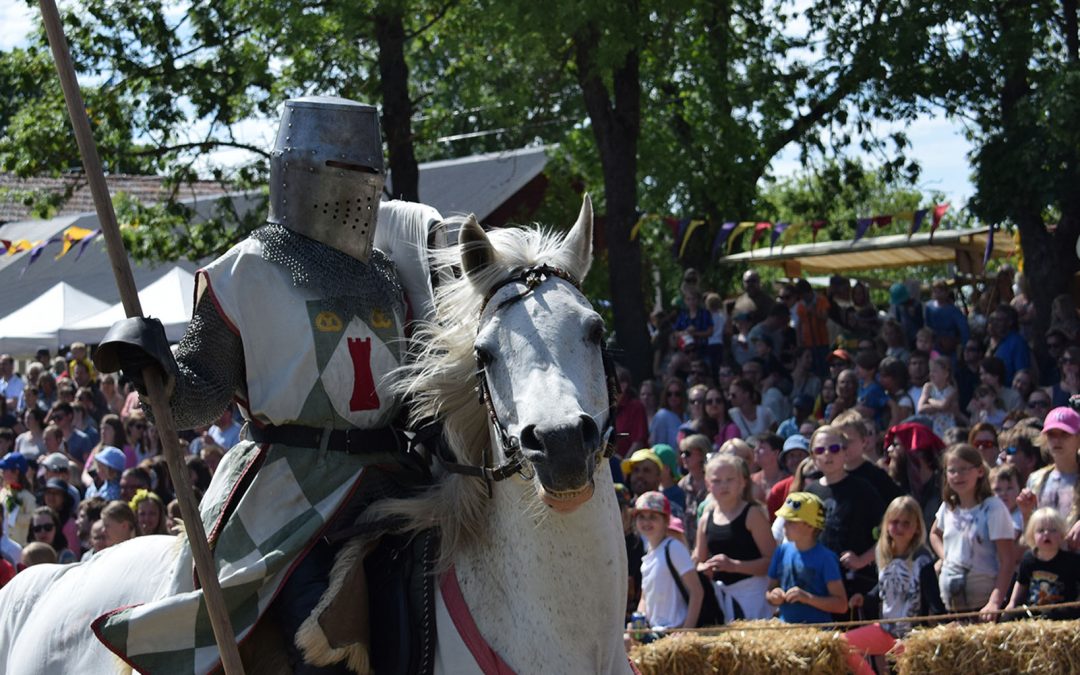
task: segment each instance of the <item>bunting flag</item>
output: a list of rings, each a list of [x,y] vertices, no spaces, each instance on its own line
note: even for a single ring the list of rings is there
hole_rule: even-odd
[[[76,256],[76,261],[79,260],[87,248],[89,244],[101,234],[101,229],[96,229],[89,235],[81,240],[79,250]]]
[[[933,210],[931,228],[930,233],[932,242],[933,234],[939,226],[943,216],[949,208],[950,204],[948,203],[944,203],[935,206]]]
[[[725,222],[719,229],[713,243],[711,253],[711,257],[715,258],[718,252],[729,236],[731,232],[736,226],[736,222]]]
[[[729,236],[727,240],[727,254],[730,254],[733,245],[736,239],[745,231],[752,228],[757,224],[753,221],[745,221],[738,223]]]
[[[56,261],[65,256],[70,250],[74,244],[80,241],[93,233],[93,231],[76,226],[72,226],[63,231],[63,240],[61,252],[55,257]]]
[[[985,268],[993,252],[994,240],[994,235],[997,227],[996,224],[991,224],[987,237],[987,241],[983,258],[983,268]]]
[[[792,224],[783,232],[781,245],[786,245],[797,232],[804,228],[808,224],[804,221],[800,221]]]
[[[754,245],[758,243],[765,233],[771,231],[773,226],[772,223],[766,222],[757,222],[754,227],[754,231],[751,240],[750,246],[752,249]]]
[[[9,240],[0,239],[0,247],[2,247],[2,253],[6,253],[9,248],[12,242]]]
[[[884,227],[890,225],[893,221],[894,216],[890,215],[879,215],[873,217],[873,224],[878,227]]]
[[[677,258],[681,257],[685,235],[691,222],[689,219],[677,220],[669,218],[664,219],[670,226],[674,220],[674,226],[673,231],[674,237],[672,251]]]
[[[772,234],[770,240],[770,250],[774,247],[777,241],[786,231],[789,228],[790,224],[785,222],[777,222],[772,230]]]
[[[11,256],[19,252],[31,250],[34,246],[30,241],[24,239],[11,242],[10,243],[7,249],[7,255]]]
[[[911,219],[912,220],[912,224],[908,234],[909,238],[919,230],[928,212],[928,209],[919,209],[914,212]]]
[[[684,254],[687,244],[690,240],[695,230],[705,224],[705,220],[692,220],[686,228],[678,254],[678,258],[682,258]]]
[[[820,230],[824,228],[827,224],[827,221],[823,220],[816,220],[810,223],[813,231],[813,241],[816,245],[817,236]]]
[[[862,238],[873,223],[874,219],[872,218],[858,218],[856,221],[855,235],[852,241],[852,246]]]

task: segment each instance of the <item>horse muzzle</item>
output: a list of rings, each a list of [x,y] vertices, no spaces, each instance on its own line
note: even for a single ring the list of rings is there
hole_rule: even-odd
[[[593,476],[598,458],[600,445],[600,432],[592,418],[585,414],[571,419],[552,423],[526,425],[521,432],[520,439],[523,455],[534,467],[540,486],[540,498],[558,512],[570,512],[587,502],[593,493]]]

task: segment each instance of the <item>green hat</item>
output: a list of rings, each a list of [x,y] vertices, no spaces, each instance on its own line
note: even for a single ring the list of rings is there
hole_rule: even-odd
[[[674,479],[679,479],[680,475],[677,459],[677,454],[671,446],[666,444],[657,444],[653,446],[652,451],[661,461],[664,465],[668,467]]]
[[[663,469],[663,463],[656,453],[649,449],[639,449],[629,458],[622,461],[621,468],[624,476],[629,476],[635,464],[645,461],[650,461],[654,463],[658,469]]]

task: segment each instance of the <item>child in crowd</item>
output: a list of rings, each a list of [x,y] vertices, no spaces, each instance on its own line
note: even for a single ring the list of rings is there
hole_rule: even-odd
[[[981,610],[983,621],[992,621],[1007,598],[1009,586],[1015,566],[1014,527],[1007,506],[991,491],[987,468],[981,454],[969,444],[958,444],[950,447],[942,458],[947,473],[942,502],[931,531],[931,544],[941,563],[939,582],[941,598],[947,610],[957,612]]]
[[[958,390],[952,372],[952,361],[947,357],[939,357],[932,360],[929,372],[929,380],[923,387],[917,406],[918,413],[928,417],[932,422],[932,428],[935,434],[941,437],[950,429],[956,426],[960,412]]]
[[[873,669],[858,655],[885,655],[912,629],[908,622],[888,623],[889,619],[922,615],[925,606],[920,579],[924,569],[933,562],[932,555],[926,547],[926,532],[920,505],[911,496],[896,497],[887,507],[881,526],[881,535],[876,546],[876,557],[878,569],[878,585],[869,593],[880,599],[882,623],[863,626],[847,632],[844,636],[853,649],[848,659],[849,668],[857,674],[872,673]],[[864,597],[860,594],[854,594],[849,603],[854,609],[863,605]]]
[[[107,446],[99,449],[94,458],[94,463],[96,471],[95,481],[101,480],[100,485],[94,484],[88,487],[85,496],[86,498],[99,497],[108,501],[120,499],[120,478],[125,466],[126,459],[123,451],[113,446]]]
[[[1024,606],[1037,610],[1041,606],[1077,601],[1080,585],[1080,555],[1062,550],[1062,545],[1066,530],[1065,521],[1055,509],[1045,507],[1037,510],[1030,518],[1023,538],[1030,548],[1021,561],[1008,606],[1009,609]],[[1076,619],[1080,613],[1075,607],[1046,611],[1045,616],[1054,619]],[[1022,613],[1010,618],[1023,618]]]
[[[0,461],[0,470],[3,484],[0,488],[0,498],[3,506],[4,530],[13,542],[21,546],[33,540],[28,536],[33,513],[36,503],[27,472],[28,462],[24,456],[16,452],[8,452]]]
[[[882,503],[888,503],[901,494],[899,486],[891,479],[886,471],[867,459],[866,455],[871,446],[869,423],[857,410],[849,410],[840,414],[833,422],[833,426],[840,429],[848,441],[844,453],[844,469],[850,474],[864,479],[876,490]]]
[[[847,597],[841,577],[840,567],[836,555],[816,540],[825,525],[825,506],[816,495],[805,492],[792,492],[776,515],[783,519],[786,540],[775,550],[768,569],[769,589],[765,599],[772,605],[778,607],[781,620],[788,623],[825,623],[831,621],[833,614],[843,613],[847,607]]]
[[[681,627],[688,628],[696,626],[704,592],[689,552],[686,546],[669,536],[668,529],[671,518],[671,506],[669,501],[661,492],[651,491],[639,496],[635,504],[635,523],[638,533],[646,540],[649,550],[641,560],[642,594],[638,609],[645,617],[651,627],[662,631]],[[678,576],[689,596],[688,601],[684,601],[672,571]]]
[[[137,530],[137,521],[134,513],[128,504],[122,501],[116,500],[108,503],[101,513],[101,521],[104,527],[106,542],[106,546],[113,546],[135,537]]]
[[[770,618],[772,612],[765,600],[768,583],[766,574],[775,546],[765,512],[753,498],[749,469],[743,460],[736,456],[717,454],[706,465],[706,477],[713,500],[705,510],[699,523],[693,557],[698,562],[697,569],[713,580],[716,588],[706,588],[704,592],[716,592],[726,620]]]
[[[40,564],[53,564],[57,563],[57,555],[55,550],[48,544],[41,542],[32,542],[22,549],[20,569],[24,569],[28,567]]]
[[[847,472],[844,466],[847,439],[837,427],[826,426],[815,430],[810,445],[815,465],[822,475],[820,479],[808,481],[803,489],[815,495],[827,506],[824,525],[819,542],[837,555],[844,573],[844,586],[848,595],[867,592],[877,583],[877,575],[874,567],[875,541],[875,530],[879,527],[885,508],[880,496],[868,482]],[[846,605],[837,614],[845,615],[847,609]]]
[[[1024,533],[1024,520],[1021,512],[1017,505],[1017,498],[1020,492],[1019,475],[1015,467],[1008,464],[1003,464],[993,468],[990,472],[990,484],[995,495],[1006,505],[1012,519],[1017,538]]]
[[[1006,412],[1002,408],[1002,403],[997,393],[990,385],[980,384],[974,391],[971,405],[973,414],[971,419],[972,423],[983,422],[997,427],[1001,426],[1006,416]]]
[[[1076,454],[1080,448],[1080,414],[1069,407],[1059,407],[1052,410],[1044,420],[1042,436],[1053,463],[1031,473],[1026,486],[1016,501],[1027,520],[1036,507],[1052,507],[1060,514],[1069,514],[1074,500],[1074,492],[1080,467]]]

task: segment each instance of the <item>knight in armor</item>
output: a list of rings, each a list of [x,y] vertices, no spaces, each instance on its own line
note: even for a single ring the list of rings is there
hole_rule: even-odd
[[[286,634],[296,672],[325,672],[303,664],[292,638],[325,589],[333,552],[326,535],[341,525],[349,505],[362,490],[363,467],[400,459],[402,436],[393,426],[400,409],[387,376],[403,361],[405,321],[410,309],[394,261],[374,246],[376,227],[393,227],[400,218],[436,223],[439,215],[428,207],[397,202],[379,209],[385,175],[376,108],[340,98],[306,97],[287,101],[271,160],[269,222],[197,273],[194,314],[184,338],[171,354],[161,324],[154,319],[128,319],[113,326],[96,355],[97,364],[107,372],[120,368],[135,379],[149,361],[164,367],[178,429],[210,423],[235,401],[248,422],[242,440],[226,454],[200,506],[236,635],[241,640],[265,611],[272,613]],[[176,597],[102,616],[93,626],[102,641],[140,671],[203,672],[216,667],[218,657],[200,591],[191,586],[188,556],[176,573]]]

